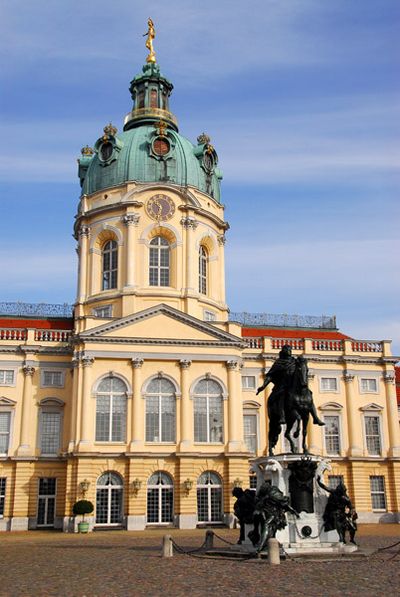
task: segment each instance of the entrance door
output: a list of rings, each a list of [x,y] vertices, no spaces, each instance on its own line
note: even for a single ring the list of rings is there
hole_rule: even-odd
[[[222,482],[220,476],[211,471],[206,471],[199,477],[197,485],[197,499],[198,521],[210,523],[217,522],[221,522],[223,517],[222,504]]]
[[[171,523],[173,520],[173,482],[171,477],[167,474],[161,471],[158,471],[149,478],[147,488],[147,523],[151,524],[157,523],[155,524]]]
[[[39,481],[38,502],[37,515],[37,527],[54,527],[56,492],[56,478],[40,478]]]
[[[123,502],[123,483],[121,478],[118,474],[111,472],[106,472],[97,480],[96,499],[96,524],[112,526],[121,524],[123,512],[122,506]]]

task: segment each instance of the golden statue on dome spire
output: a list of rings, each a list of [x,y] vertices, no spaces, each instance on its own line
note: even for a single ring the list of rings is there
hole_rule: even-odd
[[[148,21],[148,31],[142,36],[147,36],[147,39],[145,44],[147,49],[149,50],[149,54],[146,59],[147,64],[148,63],[156,63],[156,57],[153,46],[153,40],[155,37],[155,31],[154,24],[151,18],[149,18]]]

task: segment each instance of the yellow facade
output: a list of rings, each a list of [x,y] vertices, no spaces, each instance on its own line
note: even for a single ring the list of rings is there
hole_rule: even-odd
[[[303,336],[263,332],[257,337],[247,337],[239,324],[228,321],[225,287],[224,245],[226,225],[223,206],[209,194],[168,182],[146,183],[131,182],[82,196],[75,227],[79,256],[78,289],[72,334],[65,330],[40,330],[35,319],[24,327],[4,323],[0,331],[0,447],[0,530],[15,530],[51,526],[73,531],[72,505],[84,495],[96,505],[90,526],[118,526],[129,529],[143,529],[149,524],[173,524],[185,529],[209,522],[230,524],[233,519],[232,487],[249,485],[249,458],[266,454],[268,423],[266,404],[269,389],[257,397],[256,390],[285,342],[308,359],[311,387],[319,415],[334,428],[309,426],[309,450],[332,460],[332,476],[343,475],[361,521],[400,521],[400,438],[394,380],[394,364],[389,341],[319,340],[314,329],[304,330]],[[149,204],[159,194],[169,198],[173,213],[165,220],[152,216]],[[151,283],[151,272],[161,276],[160,256],[166,246],[168,253],[168,285]],[[104,254],[110,250],[116,266],[107,270]],[[287,450],[282,441],[276,452]],[[90,483],[86,492],[82,490],[83,481]],[[106,274],[115,278],[105,285]]]

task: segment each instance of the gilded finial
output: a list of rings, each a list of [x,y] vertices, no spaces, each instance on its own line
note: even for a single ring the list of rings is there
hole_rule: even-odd
[[[87,145],[81,149],[81,154],[85,156],[90,156],[94,154],[94,152],[93,148],[92,148]]]
[[[149,18],[148,21],[148,30],[143,36],[147,36],[147,39],[145,45],[148,50],[149,50],[149,54],[146,59],[147,64],[148,63],[156,63],[156,58],[153,46],[153,40],[155,37],[155,31],[154,24],[151,18]]]
[[[198,136],[197,139],[198,143],[201,145],[210,143],[210,137],[206,134],[204,132]]]
[[[166,137],[165,132],[168,126],[169,125],[165,122],[161,120],[154,124],[154,128],[155,128],[157,132],[159,137]]]
[[[103,128],[104,132],[103,138],[105,142],[109,137],[114,136],[114,138],[118,131],[116,127],[113,126],[111,122]]]

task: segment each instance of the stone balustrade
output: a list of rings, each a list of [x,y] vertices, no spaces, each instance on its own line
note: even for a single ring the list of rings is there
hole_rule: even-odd
[[[23,342],[23,343],[40,342],[68,343],[72,334],[71,330],[38,329],[14,328],[0,328],[0,340]]]
[[[383,356],[391,356],[390,341],[374,341],[366,340],[336,339],[332,340],[328,339],[288,338],[264,337],[245,337],[243,338],[247,345],[246,351],[251,350],[265,353],[274,352],[279,352],[284,345],[289,345],[293,351],[299,351],[306,354],[332,352],[337,354],[348,355],[355,354],[372,353]]]

